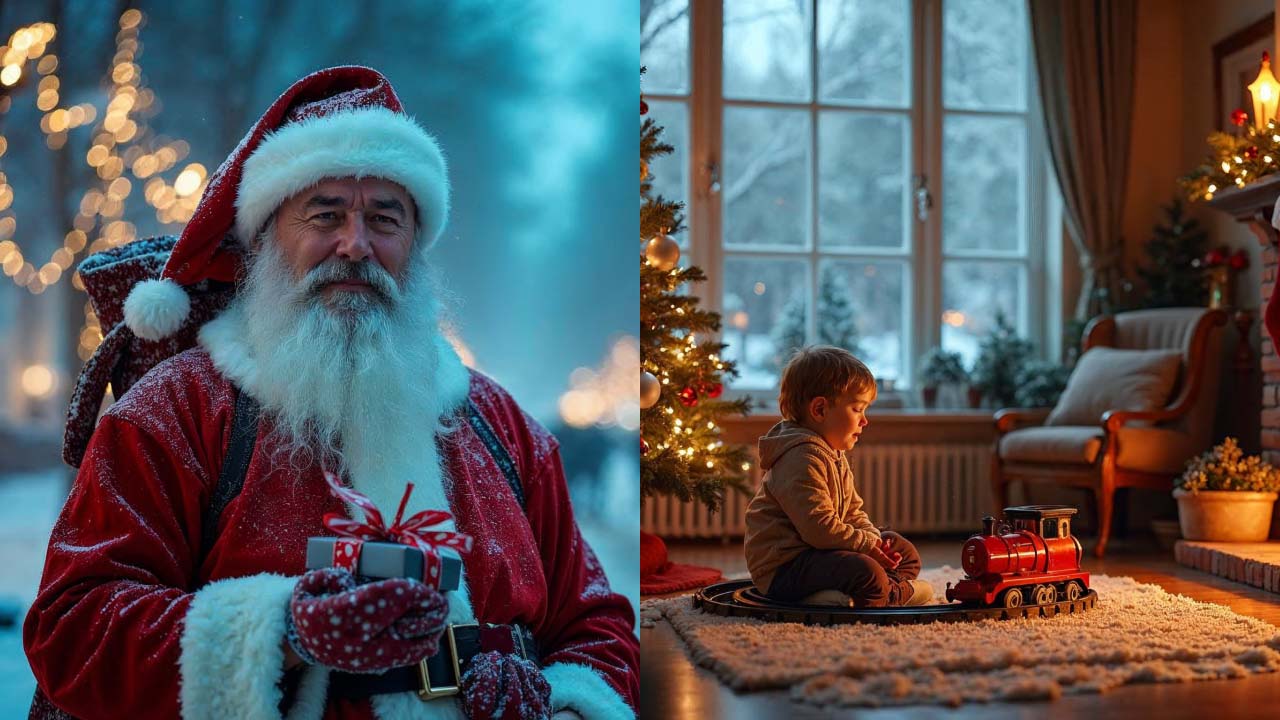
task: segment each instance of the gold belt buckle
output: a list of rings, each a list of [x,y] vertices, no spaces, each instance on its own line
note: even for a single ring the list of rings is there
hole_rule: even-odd
[[[478,627],[478,623],[464,623],[447,625],[446,633],[453,671],[453,684],[437,686],[433,684],[426,658],[418,663],[419,684],[418,695],[421,700],[426,701],[441,697],[457,695],[460,690],[461,672],[455,632],[455,628],[466,627]]]

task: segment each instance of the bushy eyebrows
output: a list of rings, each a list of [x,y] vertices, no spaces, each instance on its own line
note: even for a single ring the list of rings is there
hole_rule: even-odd
[[[374,208],[382,210],[392,210],[397,211],[402,215],[407,214],[404,205],[398,200],[394,198],[384,199],[376,198],[371,201]]]
[[[325,208],[346,206],[347,202],[346,198],[338,196],[334,196],[314,195],[304,204],[304,209],[310,209],[316,207],[321,207]]]
[[[308,199],[304,206],[304,210],[309,210],[315,208],[323,208],[346,207],[349,202],[347,198],[339,196],[315,195]],[[396,198],[374,198],[371,202],[372,207],[379,210],[394,210],[405,216],[406,212],[404,205]]]

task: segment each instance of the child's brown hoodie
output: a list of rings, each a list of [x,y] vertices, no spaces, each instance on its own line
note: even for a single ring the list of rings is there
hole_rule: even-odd
[[[778,568],[806,550],[815,549],[867,552],[880,540],[880,532],[861,509],[863,503],[854,486],[854,477],[845,454],[833,450],[817,433],[791,421],[781,421],[759,440],[760,465],[766,472],[762,484],[749,506],[746,518],[745,554],[752,580],[760,591],[767,592]]]

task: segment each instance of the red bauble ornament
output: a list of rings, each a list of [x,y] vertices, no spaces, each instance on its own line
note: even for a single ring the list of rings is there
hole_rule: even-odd
[[[696,391],[691,387],[686,387],[677,394],[682,404],[688,407],[692,407],[696,405],[698,400]]]
[[[1231,113],[1230,117],[1232,124],[1238,127],[1242,127],[1248,120],[1248,114],[1242,109],[1237,108]]]
[[[1239,249],[1231,255],[1228,261],[1228,264],[1231,269],[1238,271],[1242,270],[1248,267],[1248,257],[1246,253],[1243,249]]]
[[[1243,154],[1246,159],[1252,160],[1256,158],[1259,153],[1259,149],[1255,146],[1250,146],[1245,150]]]
[[[649,449],[649,445],[644,438],[640,438],[640,451],[641,455],[647,455]]]
[[[1214,267],[1223,264],[1227,258],[1227,254],[1225,248],[1216,248],[1211,250],[1206,254],[1205,263],[1207,266]]]
[[[719,397],[723,391],[723,385],[720,383],[704,383],[700,388],[701,392],[708,397],[714,399]]]
[[[646,115],[649,109],[647,104],[642,98],[640,101],[640,115]]]

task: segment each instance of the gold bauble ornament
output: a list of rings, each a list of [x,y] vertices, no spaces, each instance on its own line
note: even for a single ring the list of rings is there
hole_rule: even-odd
[[[646,258],[650,265],[655,267],[662,271],[669,271],[676,266],[680,258],[680,249],[677,243],[664,233],[660,233],[646,244],[645,253]]]
[[[640,377],[640,404],[642,409],[646,409],[656,404],[661,394],[661,384],[653,374],[643,370]]]

